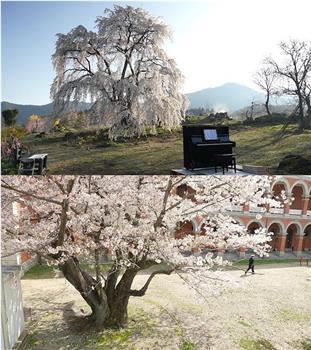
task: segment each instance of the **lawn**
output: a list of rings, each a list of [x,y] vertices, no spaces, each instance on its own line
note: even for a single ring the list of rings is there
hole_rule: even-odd
[[[26,136],[23,141],[30,149],[32,153],[48,153],[48,166],[50,174],[169,174],[171,169],[183,167],[183,151],[182,132],[181,130],[170,133],[162,133],[157,136],[119,142],[108,142],[104,138],[92,137],[81,138],[74,144],[64,141],[64,133],[57,133],[48,135],[41,139],[37,138],[33,135]],[[276,166],[283,157],[289,154],[297,154],[302,155],[310,152],[311,146],[311,129],[301,133],[296,132],[295,126],[290,125],[283,137],[279,137],[282,125],[264,126],[254,126],[232,125],[231,130],[231,140],[236,142],[237,163],[247,165]]]
[[[95,332],[89,329],[85,317],[90,312],[82,298],[64,278],[35,279],[22,279],[23,303],[26,308],[28,336],[26,348],[30,350],[54,350],[65,349],[76,350],[80,349],[91,350],[216,350],[310,350],[311,342],[311,305],[310,301],[311,267],[296,267],[279,268],[275,265],[271,268],[261,266],[260,273],[246,277],[238,270],[226,272],[237,282],[224,288],[218,289],[218,293],[212,293],[208,287],[202,287],[204,297],[200,296],[175,274],[168,276],[160,275],[154,278],[145,296],[141,298],[130,298],[128,328],[121,330],[110,330]],[[140,288],[147,279],[147,275],[138,275],[134,288]]]

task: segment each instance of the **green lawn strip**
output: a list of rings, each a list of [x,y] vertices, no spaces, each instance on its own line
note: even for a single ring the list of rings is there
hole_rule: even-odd
[[[61,277],[61,273],[57,266],[49,266],[45,264],[37,264],[30,269],[24,274],[23,279],[41,279],[48,278]],[[289,264],[297,266],[301,261],[298,259],[256,259],[256,265],[268,265]],[[158,269],[162,269],[168,266],[164,263],[151,266],[150,268],[142,271],[141,273],[150,273]],[[81,267],[89,272],[93,274],[95,273],[95,267],[93,264],[81,263]],[[233,261],[233,266],[238,266],[236,267],[245,266],[249,263],[247,259],[244,259],[234,262]],[[101,269],[104,273],[108,271],[113,263],[109,262],[107,263],[101,264]]]
[[[27,271],[25,273],[22,278],[23,279],[45,279],[52,278],[56,277],[59,270],[56,266],[49,266],[45,264],[42,265],[38,264],[32,267]]]
[[[285,259],[287,258],[281,259],[261,259],[259,258],[255,260],[255,265],[282,264],[292,264],[296,266],[300,263],[300,260],[298,259]],[[235,262],[233,262],[233,266],[246,266],[248,263],[248,259],[243,259]]]
[[[64,133],[55,133],[39,139],[32,135],[27,135],[22,141],[30,148],[32,153],[48,153],[48,166],[50,174],[88,174],[92,168],[92,174],[169,174],[171,169],[183,167],[182,131],[167,132],[161,131],[158,135],[120,141],[108,141],[105,135],[103,137],[87,136],[81,144],[64,142]],[[311,129],[301,133],[297,133],[297,127],[293,125],[289,126],[281,138],[280,133],[283,124],[268,126],[248,126],[237,124],[231,126],[231,140],[236,141],[237,163],[266,166],[276,166],[282,158],[289,154],[306,155],[311,144]]]
[[[23,279],[46,279],[58,277],[62,277],[62,273],[57,266],[49,266],[46,264],[37,264],[32,267],[24,273]],[[169,269],[169,266],[164,263],[159,263],[161,264],[156,264],[151,266],[147,269],[140,271],[141,274],[149,274],[156,270]],[[81,263],[80,265],[82,269],[88,272],[93,275],[95,275],[95,265],[88,263]],[[112,266],[112,262],[101,263],[101,272],[105,273],[109,271]]]
[[[41,264],[37,264],[24,273],[23,279],[47,279],[51,278],[62,277],[62,273],[60,271],[57,266],[49,266],[45,264],[39,265]],[[89,264],[81,263],[81,268],[87,271],[92,274],[95,274],[95,267],[93,264]],[[113,265],[110,263],[104,263],[106,264],[101,264],[101,271],[103,272],[107,272],[110,268]]]

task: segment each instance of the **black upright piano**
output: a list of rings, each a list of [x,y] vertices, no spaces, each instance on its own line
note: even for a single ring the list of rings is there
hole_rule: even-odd
[[[235,142],[229,140],[229,126],[212,126],[201,124],[189,124],[183,126],[183,138],[184,160],[184,168],[189,169],[211,167],[217,167],[219,158],[220,160],[222,156],[227,156],[227,159],[231,160],[233,156],[233,147],[235,147]]]

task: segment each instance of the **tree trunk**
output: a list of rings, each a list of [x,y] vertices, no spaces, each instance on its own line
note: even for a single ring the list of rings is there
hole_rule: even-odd
[[[150,283],[154,276],[161,273],[169,275],[173,270],[156,271],[151,274],[143,287],[139,290],[133,290],[131,289],[134,278],[140,270],[149,267],[145,260],[138,268],[127,268],[118,282],[120,268],[117,264],[113,266],[108,273],[104,288],[91,276],[80,268],[79,263],[77,258],[72,257],[64,263],[59,266],[65,277],[78,291],[91,308],[92,312],[92,319],[97,327],[101,328],[105,327],[110,328],[122,328],[126,326],[128,321],[128,304],[130,296],[143,296],[147,290]]]
[[[108,318],[105,323],[107,327],[113,327],[122,328],[126,326],[128,321],[128,313],[127,309],[128,307],[129,295],[127,296],[116,296],[113,303],[109,304],[110,308],[110,313]]]
[[[304,130],[305,128],[304,112],[303,103],[303,98],[299,92],[298,95],[298,103],[299,119],[299,128],[300,130]]]
[[[106,323],[108,327],[125,327],[127,323],[128,319],[128,315],[127,310],[131,287],[133,281],[139,270],[140,269],[128,268],[124,273],[117,286],[113,289],[110,285],[109,287],[109,281],[106,287],[108,299],[108,303],[110,311],[109,317]],[[115,277],[113,281],[110,282],[115,284]],[[107,290],[110,289],[110,292]]]
[[[310,129],[311,125],[311,103],[310,96],[308,96],[305,98],[306,106],[307,104],[306,120],[306,128]]]
[[[271,113],[269,108],[269,104],[270,96],[269,92],[267,92],[266,103],[265,101],[265,106],[267,113],[268,116],[271,116]]]
[[[85,271],[81,269],[78,261],[76,258],[72,257],[64,263],[59,266],[65,277],[75,288],[80,293],[83,298],[91,308],[92,312],[92,319],[96,326],[100,327],[104,326],[107,319],[109,315],[109,308],[106,295],[103,291],[101,285],[99,285],[97,281]]]

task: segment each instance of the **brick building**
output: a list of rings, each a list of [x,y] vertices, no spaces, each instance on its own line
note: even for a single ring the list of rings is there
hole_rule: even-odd
[[[284,176],[272,183],[272,193],[276,196],[285,191],[286,195],[294,198],[291,204],[285,204],[284,208],[271,208],[264,212],[262,208],[249,205],[242,205],[234,207],[229,213],[235,220],[246,227],[251,234],[260,227],[267,228],[269,232],[273,232],[272,240],[270,243],[273,251],[282,256],[286,252],[291,252],[298,256],[303,252],[311,253],[311,176]],[[186,233],[199,234],[202,230],[202,219],[196,218],[189,222],[185,222],[179,230],[175,233],[176,237],[182,236]],[[263,217],[259,220],[255,218],[260,212]],[[240,248],[240,257],[245,254],[244,250]]]

